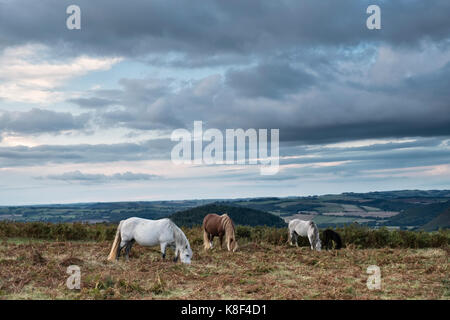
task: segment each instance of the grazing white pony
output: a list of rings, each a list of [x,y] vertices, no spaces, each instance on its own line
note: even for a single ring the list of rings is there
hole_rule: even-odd
[[[192,252],[189,242],[182,230],[177,226],[168,218],[157,220],[152,220],[133,217],[128,219],[120,221],[108,260],[112,261],[119,258],[121,249],[125,248],[125,254],[127,261],[129,258],[129,253],[134,242],[144,246],[154,246],[159,244],[160,246],[163,259],[165,258],[165,253],[168,246],[175,249],[175,262],[180,258],[182,263],[191,264]]]
[[[319,238],[319,233],[317,225],[313,221],[309,221],[297,219],[294,219],[289,222],[288,229],[289,230],[288,239],[291,245],[295,245],[298,246],[298,236],[308,237],[309,241],[311,245],[311,249],[319,251],[321,250],[321,242]]]

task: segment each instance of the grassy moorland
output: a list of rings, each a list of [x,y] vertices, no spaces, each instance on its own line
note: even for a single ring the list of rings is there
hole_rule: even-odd
[[[233,254],[216,248],[208,252],[203,252],[200,228],[196,227],[184,229],[195,254],[190,266],[171,262],[172,251],[168,253],[168,260],[163,261],[157,248],[149,248],[136,245],[132,249],[129,261],[108,262],[106,258],[109,253],[114,226],[104,225],[78,225],[75,230],[87,232],[86,240],[49,239],[39,238],[40,225],[34,226],[34,236],[19,233],[23,229],[14,224],[7,225],[18,227],[16,237],[5,236],[7,227],[0,223],[0,299],[7,299],[450,299],[449,260],[450,234],[448,230],[433,234],[404,231],[370,230],[363,228],[348,228],[340,230],[347,247],[338,251],[312,252],[307,246],[293,247],[286,244],[285,229],[254,227],[238,228],[240,249]],[[66,267],[74,264],[81,267],[81,290],[69,290],[66,286]],[[377,265],[381,268],[382,290],[369,290],[366,285],[368,276],[366,272],[368,265]],[[51,225],[65,231],[65,238],[76,238],[74,233],[70,235],[71,225]]]

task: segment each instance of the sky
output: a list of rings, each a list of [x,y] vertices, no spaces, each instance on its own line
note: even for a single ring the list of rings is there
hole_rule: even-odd
[[[18,205],[87,202],[136,201],[312,195],[406,189],[450,189],[450,2],[446,0],[416,1],[314,0],[208,0],[130,0],[126,2],[106,0],[0,0],[0,205]],[[204,129],[279,129],[279,172],[273,175],[261,175],[259,166],[248,164],[173,164],[170,153],[177,143],[170,139],[172,131],[182,128],[192,131],[194,121],[203,121]],[[77,4],[81,10],[81,30],[69,30],[66,26],[67,6]],[[381,30],[368,30],[366,8],[373,3],[381,8]]]

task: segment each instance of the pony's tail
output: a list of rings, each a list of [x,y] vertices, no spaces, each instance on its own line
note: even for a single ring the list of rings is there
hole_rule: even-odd
[[[341,249],[342,247],[342,241],[340,235],[337,233],[335,233],[336,237],[335,236],[336,244],[336,249]]]
[[[209,239],[208,233],[207,233],[205,228],[203,228],[203,236],[204,246],[204,250],[208,250],[210,248]]]
[[[113,244],[109,255],[107,260],[112,261],[113,261],[117,258],[118,248],[120,244],[121,240],[121,229],[122,221],[121,221],[118,226]]]
[[[289,226],[288,228],[288,235],[286,243],[291,243],[292,241],[291,236],[291,232]]]

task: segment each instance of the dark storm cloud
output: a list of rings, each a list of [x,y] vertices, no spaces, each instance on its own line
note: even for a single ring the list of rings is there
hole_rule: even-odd
[[[86,113],[76,116],[75,116],[68,112],[58,112],[34,108],[29,111],[23,112],[18,112],[0,111],[0,132],[4,132],[16,134],[56,133],[67,130],[81,130],[87,127],[90,117],[90,115]]]
[[[115,100],[120,108],[104,109],[99,107],[96,114],[96,122],[104,127],[119,126],[138,130],[158,129],[191,128],[194,120],[204,120],[205,128],[218,128],[224,130],[228,128],[279,128],[281,141],[293,141],[303,144],[318,144],[361,139],[384,138],[450,136],[450,109],[448,93],[444,88],[450,73],[447,67],[424,75],[412,77],[392,85],[393,90],[388,92],[370,90],[370,88],[349,86],[339,80],[339,74],[329,82],[326,78],[318,79],[308,74],[290,67],[282,72],[272,64],[269,68],[259,66],[239,71],[233,71],[224,77],[217,75],[190,82],[173,90],[171,81],[148,79],[124,79],[120,81],[121,89],[94,93],[94,99],[111,101]]]
[[[82,12],[82,31],[70,31],[65,28],[66,9],[73,1],[42,0],[38,2],[30,0],[16,0],[0,2],[0,46],[39,42],[52,46],[57,45],[67,54],[87,53],[91,54],[135,56],[156,53],[178,52],[186,55],[184,62],[189,65],[191,59],[201,61],[196,57],[258,55],[298,47],[322,45],[329,46],[350,46],[369,41],[381,41],[397,45],[415,45],[424,39],[439,41],[448,37],[450,26],[448,15],[450,4],[447,0],[418,1],[395,1],[389,2],[368,0],[360,1],[349,0],[335,1],[287,1],[279,2],[254,0],[246,1],[235,0],[223,1],[218,0],[205,2],[188,0],[178,1],[157,0],[153,1],[130,0],[126,2],[101,0],[94,1],[82,0],[76,1]],[[372,4],[379,4],[382,9],[382,31],[374,33],[365,28],[366,8]]]
[[[97,183],[118,182],[141,181],[152,180],[158,178],[160,176],[151,174],[126,172],[122,173],[116,173],[111,175],[101,174],[91,174],[83,173],[78,170],[75,171],[67,172],[60,174],[56,174],[38,177],[35,178],[39,180],[45,179],[50,180],[56,180],[68,182],[85,183],[91,184],[92,183]]]
[[[240,94],[249,97],[265,97],[274,99],[278,99],[289,93],[297,93],[303,89],[311,86],[315,81],[312,75],[304,71],[283,63],[271,63],[267,64],[261,64],[255,67],[247,68],[243,70],[232,70],[227,73],[227,83]]]
[[[443,67],[435,72],[417,76],[410,77],[406,78],[402,84],[405,89],[409,91],[410,94],[416,97],[422,97],[428,100],[436,98],[443,102],[443,106],[446,111],[450,111],[450,62]]]
[[[318,150],[311,150],[303,152],[303,155],[308,155],[308,157],[292,158],[285,158],[280,160],[281,165],[297,164],[306,165],[311,165],[324,163],[350,161],[346,166],[358,166],[359,169],[373,169],[404,168],[414,166],[445,165],[449,163],[450,155],[450,149],[438,146],[432,147],[425,145],[421,147],[407,148],[376,149],[346,148],[321,148]],[[337,170],[342,166],[332,166],[330,167],[324,167],[316,170]],[[295,150],[284,150],[284,153],[291,154],[300,154]]]
[[[118,82],[121,88],[116,90],[98,90],[93,92],[93,96],[88,99],[90,104],[92,101],[92,107],[98,110],[96,119],[98,124],[106,129],[115,126],[120,126],[129,128],[142,130],[174,128],[184,126],[183,122],[174,114],[179,112],[181,103],[172,104],[174,94],[171,88],[171,81],[162,79],[122,79]],[[104,108],[109,106],[103,101],[110,102],[114,101],[115,108]],[[100,100],[100,104],[95,103]]]
[[[94,163],[124,161],[134,161],[156,159],[170,159],[170,150],[173,143],[169,140],[165,139],[150,140],[140,143],[99,144],[93,145],[86,144],[72,145],[42,145],[34,147],[17,146],[11,147],[0,147],[0,167],[45,165],[51,163]]]
[[[422,137],[445,136],[450,136],[450,117],[442,114],[441,118],[437,115],[429,115],[422,117],[417,113],[417,118],[401,119],[401,115],[399,112],[399,118],[383,119],[376,121],[372,121],[365,119],[352,118],[349,122],[341,124],[319,125],[312,127],[305,127],[301,126],[295,127],[288,126],[281,129],[280,139],[287,141],[296,141],[303,144],[315,144],[332,143],[364,139],[391,138],[396,138],[420,136]],[[408,110],[404,109],[405,113]]]
[[[17,0],[0,3],[0,45],[7,46],[32,42],[45,43],[61,54],[77,55],[84,54],[122,55],[144,61],[191,67],[233,65],[220,75],[215,75],[177,85],[169,79],[121,79],[116,90],[94,90],[82,98],[69,100],[83,108],[93,109],[95,123],[101,128],[122,127],[135,130],[190,128],[194,120],[203,120],[209,128],[279,128],[282,142],[292,141],[296,144],[316,144],[374,138],[450,136],[449,90],[450,65],[402,78],[394,83],[387,75],[384,81],[371,81],[369,73],[365,74],[362,69],[377,59],[377,45],[382,44],[395,51],[400,46],[406,56],[426,50],[423,43],[435,45],[444,53],[449,47],[450,21],[447,16],[450,3],[444,0],[422,1],[282,1],[207,1],[143,1],[133,0],[126,3],[100,0],[77,2],[82,11],[82,31],[68,31],[65,26],[65,8],[72,2],[44,0],[38,3],[30,0]],[[367,5],[379,3],[382,10],[382,30],[370,32],[365,26]],[[9,121],[9,126],[25,132],[43,132],[52,126],[41,120],[36,125],[31,118],[30,127]],[[58,131],[83,125],[67,113],[64,119],[53,126]],[[425,59],[413,64],[427,65],[435,63]]]
[[[387,82],[383,84],[365,84],[349,81],[346,84],[357,89],[378,94],[383,94],[394,95],[400,92],[410,97],[421,100],[425,103],[427,103],[431,100],[442,102],[442,106],[447,110],[450,110],[450,90],[448,90],[450,83],[450,61],[440,68],[431,72],[409,76],[406,76],[396,83]],[[420,62],[423,64],[430,64],[433,62],[429,60]],[[415,54],[414,50],[408,53]]]

